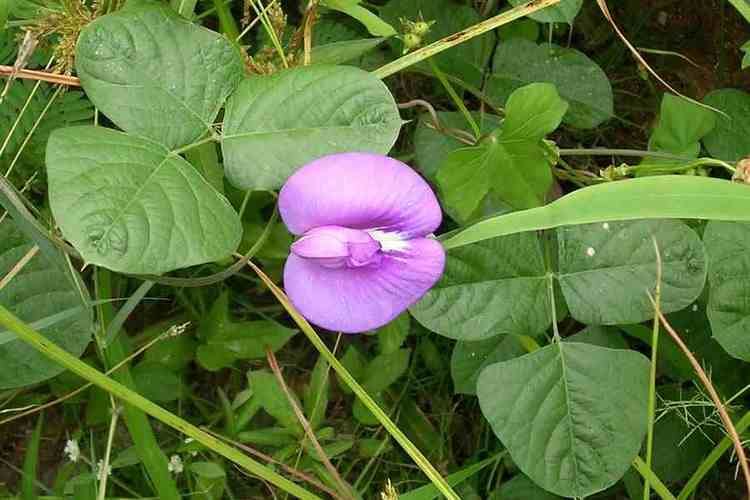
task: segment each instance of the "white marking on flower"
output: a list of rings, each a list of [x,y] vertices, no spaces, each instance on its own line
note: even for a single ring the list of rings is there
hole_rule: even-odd
[[[596,250],[592,247],[588,247],[586,250],[586,255],[590,257],[592,257],[596,254]]]
[[[66,445],[64,449],[64,454],[68,457],[70,461],[75,463],[79,460],[80,456],[80,449],[77,440],[71,439],[72,440],[67,440]]]
[[[178,454],[173,454],[170,458],[168,465],[168,470],[176,475],[182,473],[184,469],[183,463],[181,458]]]
[[[375,229],[373,230],[367,230],[368,234],[380,244],[382,251],[386,252],[407,250],[410,246],[408,240],[404,237],[402,233],[394,232],[388,232]]]

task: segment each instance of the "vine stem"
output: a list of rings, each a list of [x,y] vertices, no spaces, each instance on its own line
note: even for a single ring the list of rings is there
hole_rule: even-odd
[[[632,463],[633,468],[647,481],[649,481],[656,493],[664,500],[676,500],[674,496],[659,478],[638,455]]]
[[[259,268],[251,261],[246,262],[266,285],[314,346],[336,372],[338,376],[356,395],[373,414],[381,424],[400,445],[435,486],[448,500],[460,500],[460,498],[437,470],[369,395],[365,389],[361,386],[335,356],[304,317],[295,309],[284,292]]]
[[[510,22],[547,7],[558,4],[561,0],[532,0],[484,21],[476,24],[464,30],[455,33],[382,66],[372,73],[382,79],[420,62],[448,49]]]
[[[67,369],[101,388],[117,398],[190,437],[215,452],[237,464],[252,474],[304,500],[321,500],[321,498],[296,484],[197,427],[110,378],[72,355],[29,326],[0,304],[0,325],[15,333],[17,337],[44,355]]]
[[[652,235],[652,240],[656,256],[656,278],[654,298],[654,312],[651,347],[651,359],[648,400],[648,412],[646,450],[646,465],[651,470],[652,464],[654,433],[654,421],[656,398],[656,379],[658,352],[658,345],[660,326],[659,319],[660,307],[662,272],[662,262],[659,248],[656,239]],[[648,500],[650,497],[651,485],[649,477],[644,476],[643,500]]]

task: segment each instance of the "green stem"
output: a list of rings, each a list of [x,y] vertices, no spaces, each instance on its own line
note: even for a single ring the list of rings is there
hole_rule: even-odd
[[[428,61],[432,70],[453,101],[456,106],[460,110],[467,122],[471,127],[474,133],[474,138],[478,140],[482,132],[473,117],[466,107],[462,98],[458,95],[453,87],[442,72],[433,58],[429,58]]]
[[[230,41],[234,42],[239,36],[239,30],[236,22],[232,15],[229,5],[231,4],[220,0],[213,0],[213,4],[219,21],[220,30]]]
[[[647,465],[640,457],[636,456],[632,464],[635,470],[639,472],[644,479],[651,483],[653,490],[660,496],[662,500],[677,500],[674,496],[659,478]]]
[[[27,325],[0,304],[0,325],[14,332],[17,337],[46,356],[69,370],[127,403],[186,435],[237,464],[249,472],[304,500],[321,500],[320,498],[233,448],[179,417],[173,414],[133,391],[107,377],[99,371],[70,354]]]
[[[672,154],[655,151],[649,151],[630,149],[591,148],[575,148],[571,149],[558,149],[559,156],[621,156],[658,158],[679,161],[692,161],[695,159]]]
[[[688,163],[676,164],[645,164],[617,168],[617,172],[627,176],[643,172],[655,174],[680,173],[703,166],[715,166],[723,168],[731,174],[735,174],[735,169],[723,161],[710,158],[702,158]]]
[[[649,388],[648,401],[648,412],[646,450],[646,465],[650,470],[652,466],[656,395],[656,379],[658,352],[658,343],[660,328],[659,313],[661,289],[661,274],[662,268],[658,245],[654,239],[654,244],[657,260],[657,273],[656,286],[654,296],[654,304],[655,312],[653,322],[651,345],[651,355]],[[649,500],[651,490],[651,486],[649,478],[644,476],[643,500]]]
[[[723,454],[733,446],[732,440],[726,435],[715,447],[703,461],[689,479],[679,494],[676,500],[687,500],[693,493],[703,478],[713,467]],[[740,435],[750,427],[750,410],[735,424],[736,431]]]
[[[379,68],[373,72],[376,76],[382,79],[420,62],[446,50],[522,17],[560,2],[560,0],[532,0],[526,3],[446,37],[422,48],[401,57]]]
[[[205,138],[171,151],[171,154],[176,155],[182,154],[187,151],[208,143],[217,141],[217,137],[213,134],[212,134]]]
[[[394,438],[441,493],[449,500],[460,500],[460,498],[442,476],[419,450],[377,404],[339,361],[322,340],[304,317],[299,314],[283,292],[264,272],[251,261],[247,264],[252,268],[284,307],[295,322],[305,334],[314,346],[336,372],[341,381],[345,383],[371,412],[389,433]]]

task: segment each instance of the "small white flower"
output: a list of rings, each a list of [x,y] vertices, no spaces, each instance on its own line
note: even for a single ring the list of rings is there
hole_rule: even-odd
[[[609,227],[609,223],[606,222],[602,224],[603,229],[605,230],[609,230],[610,226]]]
[[[596,253],[595,249],[592,247],[588,247],[586,250],[586,255],[590,257],[593,257]]]
[[[182,473],[184,468],[182,460],[180,456],[174,453],[170,458],[168,465],[168,470],[176,475]]]
[[[108,464],[104,469],[104,463],[102,459],[100,459],[97,464],[96,473],[99,481],[103,481],[105,476],[110,476],[112,472],[111,466]]]
[[[64,453],[70,461],[74,463],[78,461],[80,457],[80,449],[77,440],[73,439],[69,439],[71,440],[67,440],[66,445],[64,449]]]

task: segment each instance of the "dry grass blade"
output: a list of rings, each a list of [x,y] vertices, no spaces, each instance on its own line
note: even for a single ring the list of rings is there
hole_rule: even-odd
[[[80,79],[76,77],[51,72],[35,70],[21,69],[16,70],[13,66],[0,65],[0,76],[43,81],[70,86],[81,87]]]
[[[670,324],[661,311],[657,311],[660,321],[678,346],[683,352],[689,361],[701,382],[705,387],[718,411],[727,433],[733,443],[735,452],[745,480],[748,496],[750,499],[750,468],[742,441],[726,409],[714,387],[710,379],[688,347]],[[651,301],[655,305],[653,297],[649,294]]]
[[[39,251],[39,246],[34,245],[10,270],[0,281],[0,291],[8,284]]]
[[[325,452],[317,439],[313,430],[286,383],[274,353],[271,349],[267,349],[266,352],[268,363],[284,393],[298,420],[302,426],[306,436],[312,444],[325,467],[339,487],[341,493],[344,494],[347,500],[354,500],[354,496],[351,491],[351,488],[345,483]]]

